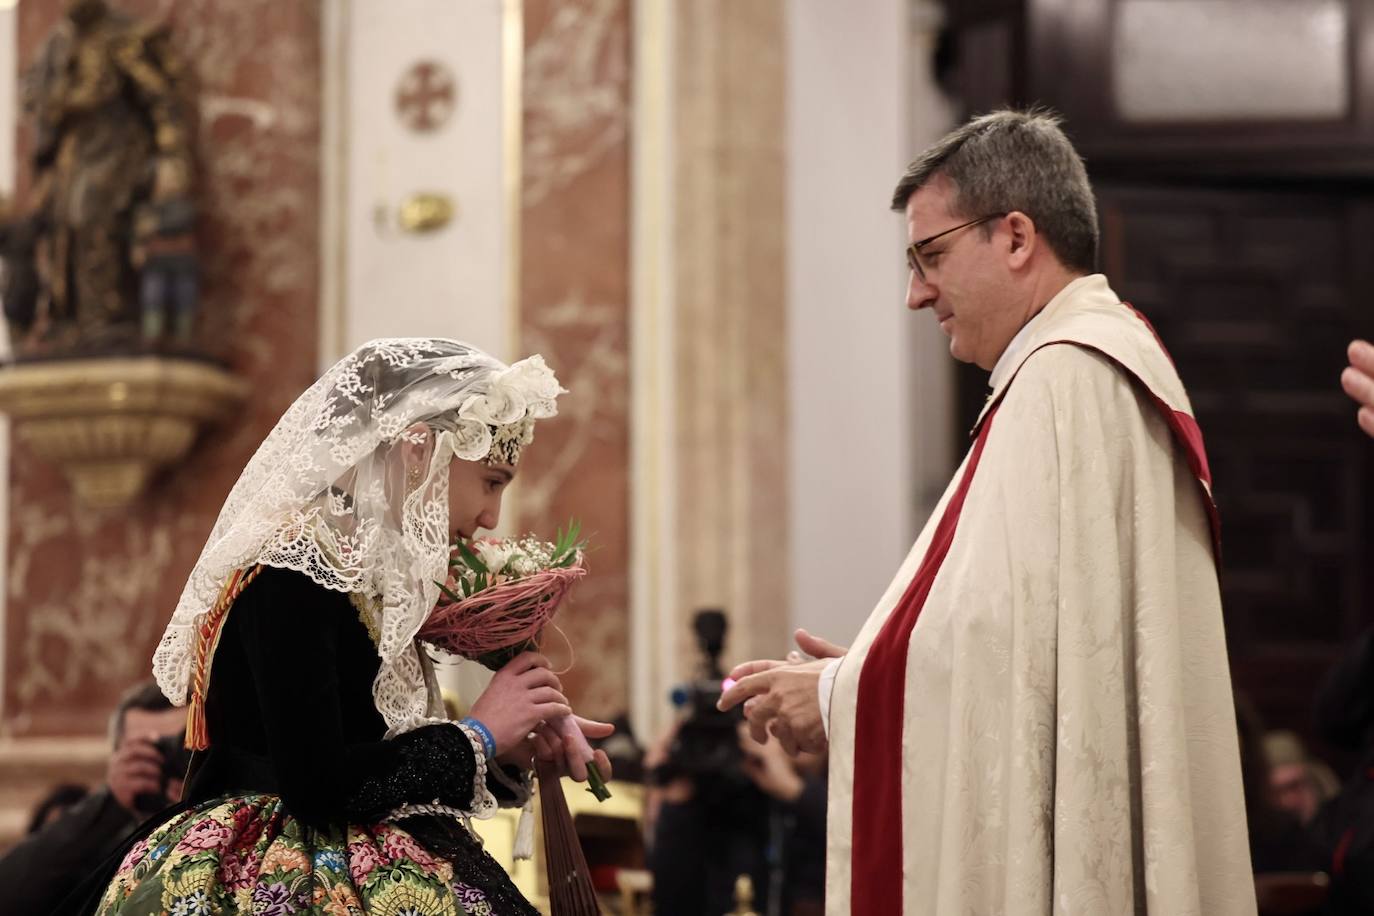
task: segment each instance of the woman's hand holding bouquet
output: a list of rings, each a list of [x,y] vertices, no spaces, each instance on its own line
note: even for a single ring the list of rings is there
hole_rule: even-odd
[[[607,737],[614,726],[574,716],[547,659],[535,652],[544,629],[574,583],[587,572],[583,566],[585,542],[579,540],[579,527],[574,523],[551,544],[535,538],[460,540],[453,545],[448,582],[441,583],[442,597],[418,636],[446,651],[477,661],[498,673],[470,713],[492,731],[498,756],[525,765],[533,754],[546,761],[560,761],[559,767],[580,781],[589,781],[589,789],[600,801],[610,797],[604,782],[611,769],[605,752],[593,752],[586,739]]]
[[[470,714],[489,728],[495,741],[497,761],[529,769],[535,756],[556,763],[559,769],[579,781],[588,781],[593,766],[608,781],[611,771],[610,762],[603,751],[592,752],[586,744],[586,738],[601,739],[615,732],[613,725],[573,715],[561,690],[561,685],[545,657],[535,652],[525,652],[515,657],[499,671],[471,709]],[[554,721],[576,729],[581,741],[575,736],[566,736]]]
[[[501,668],[471,708],[470,715],[483,723],[490,731],[495,742],[496,756],[504,759],[521,745],[529,743],[529,735],[546,720],[570,715],[572,710],[561,690],[561,684],[544,656],[532,651],[520,654]]]

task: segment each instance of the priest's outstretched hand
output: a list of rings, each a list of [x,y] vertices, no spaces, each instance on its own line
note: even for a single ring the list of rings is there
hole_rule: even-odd
[[[801,751],[825,754],[828,744],[820,707],[819,686],[821,675],[833,659],[844,655],[845,649],[799,629],[796,634],[797,646],[814,659],[806,660],[793,651],[786,660],[754,660],[737,665],[728,677],[735,682],[726,689],[718,702],[718,708],[724,711],[742,703],[751,734],[759,743],[766,743],[771,732],[787,752],[794,755]]]
[[[1348,350],[1349,366],[1344,370],[1341,378],[1342,386],[1349,396],[1361,405],[1358,414],[1358,423],[1367,434],[1374,438],[1374,345],[1362,340],[1356,340],[1350,344]]]

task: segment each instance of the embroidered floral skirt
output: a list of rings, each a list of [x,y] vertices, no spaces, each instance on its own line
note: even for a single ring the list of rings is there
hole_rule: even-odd
[[[126,916],[208,916],[225,913],[281,915],[294,914],[417,916],[488,916],[495,912],[485,893],[456,879],[450,861],[433,855],[398,825],[382,824],[329,831],[310,829],[285,813],[278,796],[258,795],[215,799],[177,815],[131,848],[102,898],[96,913]]]

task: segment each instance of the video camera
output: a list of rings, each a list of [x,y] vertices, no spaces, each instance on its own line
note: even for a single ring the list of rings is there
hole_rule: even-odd
[[[764,892],[760,911],[767,911],[770,890],[768,852],[781,846],[769,841],[774,822],[771,799],[756,785],[746,769],[741,743],[742,706],[723,713],[717,709],[724,677],[720,662],[728,626],[725,614],[717,608],[696,612],[692,626],[701,656],[695,678],[671,691],[671,698],[678,711],[677,727],[663,763],[648,774],[651,785],[676,784],[659,807],[648,862],[653,878],[655,911],[671,916],[721,913],[728,909],[735,877],[747,873]],[[678,791],[684,782],[690,783],[690,792]]]
[[[695,613],[693,628],[701,655],[698,678],[673,689],[671,696],[672,702],[684,714],[665,763],[655,769],[650,775],[652,782],[662,785],[678,777],[710,776],[712,785],[725,789],[750,782],[741,767],[742,753],[739,743],[738,726],[743,720],[742,706],[723,713],[716,706],[721,694],[724,673],[720,666],[729,621],[720,609],[706,609]]]

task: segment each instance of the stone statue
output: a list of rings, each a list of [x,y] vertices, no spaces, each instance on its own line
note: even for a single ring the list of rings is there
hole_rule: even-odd
[[[34,322],[41,285],[36,263],[37,221],[35,217],[22,218],[16,217],[9,199],[0,200],[0,264],[4,265],[0,273],[0,298],[6,318],[13,328],[30,327]]]
[[[111,10],[103,0],[65,0],[65,16],[25,79],[24,106],[33,123],[32,183],[26,204],[0,228],[0,255],[5,259],[4,308],[18,356],[110,354],[189,344],[196,317],[198,286],[192,195],[191,110],[186,71],[170,44],[167,31]]]

